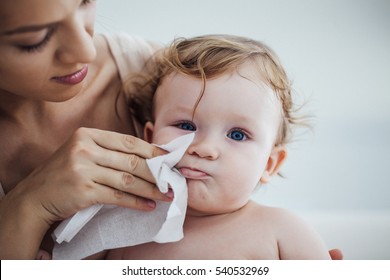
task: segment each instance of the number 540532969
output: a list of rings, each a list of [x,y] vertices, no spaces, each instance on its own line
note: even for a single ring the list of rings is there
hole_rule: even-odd
[[[215,271],[216,275],[267,275],[269,272],[269,267],[216,267]]]

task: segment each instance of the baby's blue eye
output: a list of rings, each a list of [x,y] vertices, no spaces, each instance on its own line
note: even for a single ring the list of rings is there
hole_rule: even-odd
[[[246,139],[246,137],[245,133],[239,130],[234,130],[230,132],[229,132],[227,136],[233,140],[237,141],[241,141]]]
[[[186,122],[185,122],[178,124],[178,126],[179,128],[184,130],[195,131],[196,129],[196,128],[193,124]]]

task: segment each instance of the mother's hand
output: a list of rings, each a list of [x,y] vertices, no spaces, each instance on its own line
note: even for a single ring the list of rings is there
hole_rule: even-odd
[[[45,233],[53,222],[65,219],[80,210],[97,203],[109,204],[142,210],[152,210],[155,206],[154,200],[160,200],[171,201],[170,194],[166,195],[160,193],[146,164],[146,159],[165,153],[162,150],[135,137],[108,131],[80,127],[66,143],[62,146],[43,164],[37,168],[4,197],[0,205],[0,258],[34,258],[40,243]]]
[[[160,193],[146,164],[146,159],[165,153],[160,149],[133,136],[94,129],[81,128],[76,131],[72,138],[55,153],[50,161],[33,172],[28,179],[35,187],[32,194],[47,212],[47,219],[49,223],[69,217],[77,211],[97,203],[110,204],[142,210],[152,210],[156,204],[150,199],[171,200],[166,196]]]
[[[341,250],[337,249],[332,249],[328,251],[330,252],[329,253],[330,255],[332,260],[341,260],[343,259],[343,255]]]

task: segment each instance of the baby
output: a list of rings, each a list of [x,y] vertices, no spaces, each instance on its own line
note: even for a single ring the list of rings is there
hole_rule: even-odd
[[[328,251],[319,235],[301,219],[287,210],[261,205],[251,200],[251,195],[258,184],[266,184],[277,174],[287,155],[286,147],[291,131],[291,125],[297,122],[298,118],[294,117],[290,82],[279,60],[272,50],[261,42],[237,36],[213,35],[177,40],[156,57],[151,74],[146,83],[140,84],[139,90],[149,91],[153,98],[153,115],[144,127],[144,136],[147,141],[162,145],[184,134],[195,132],[194,140],[176,167],[187,180],[188,190],[188,205],[184,226],[184,238],[178,242],[161,244],[153,242],[109,251],[106,257],[110,259],[330,259]]]

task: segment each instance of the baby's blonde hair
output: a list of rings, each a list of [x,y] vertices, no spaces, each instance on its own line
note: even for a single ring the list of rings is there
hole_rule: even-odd
[[[279,59],[272,49],[263,43],[255,40],[243,37],[230,35],[207,35],[187,39],[185,38],[179,38],[173,41],[169,47],[163,49],[154,56],[153,60],[149,62],[148,67],[149,76],[136,80],[132,80],[132,84],[131,89],[138,93],[134,97],[131,107],[134,113],[139,116],[142,123],[153,119],[152,110],[152,100],[155,92],[162,81],[167,75],[175,72],[201,79],[202,83],[202,89],[196,105],[194,111],[204,92],[207,80],[229,72],[238,71],[238,68],[245,63],[250,63],[258,72],[258,78],[269,86],[275,93],[278,98],[281,102],[282,110],[282,121],[279,134],[275,144],[284,144],[288,142],[291,135],[291,124],[299,123],[299,118],[294,116],[295,110],[293,107],[291,82],[288,77]]]

